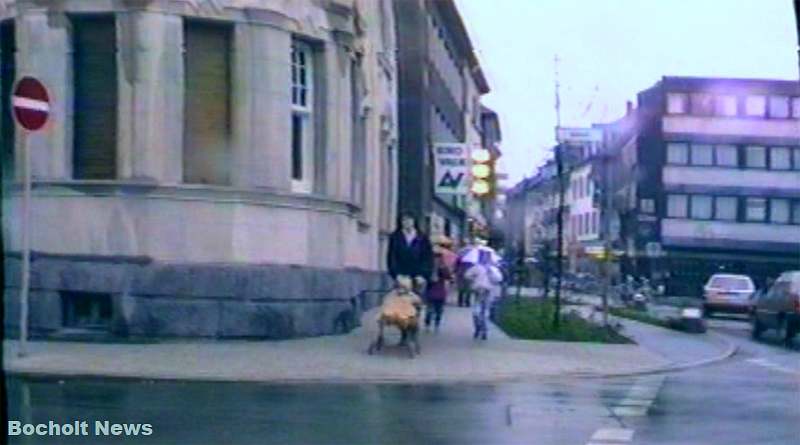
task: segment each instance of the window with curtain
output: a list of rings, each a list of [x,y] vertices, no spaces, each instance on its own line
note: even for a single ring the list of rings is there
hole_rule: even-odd
[[[745,163],[748,168],[766,168],[767,164],[766,159],[766,148],[762,146],[747,146],[745,150]]]
[[[712,197],[704,195],[692,195],[690,202],[691,207],[690,212],[692,219],[710,219],[712,215]]]
[[[764,198],[747,198],[745,201],[745,220],[752,222],[762,222],[766,220],[767,204],[767,200]]]
[[[764,117],[766,113],[766,97],[757,95],[755,96],[750,96],[746,97],[745,102],[745,115],[752,117]]]
[[[716,115],[723,116],[737,116],[737,97],[729,95],[722,95],[716,97]]]
[[[788,224],[790,221],[790,201],[786,199],[770,199],[770,220],[772,223],[783,224]]]
[[[688,98],[687,94],[683,93],[667,93],[667,114],[684,114],[688,112]]]
[[[732,145],[718,145],[715,147],[716,153],[716,165],[726,167],[738,167],[738,150],[736,146]]]
[[[713,165],[713,150],[711,145],[703,144],[691,144],[691,164],[698,166],[709,166]]]
[[[772,147],[770,150],[770,169],[775,170],[790,170],[792,167],[792,150],[788,147]]]
[[[687,209],[688,199],[687,195],[668,195],[667,202],[667,216],[673,218],[686,218],[688,214]]]
[[[688,144],[672,142],[667,144],[667,162],[670,164],[684,165],[688,164],[689,158]]]
[[[726,221],[735,221],[737,218],[737,213],[738,199],[735,197],[715,197],[715,219]]]

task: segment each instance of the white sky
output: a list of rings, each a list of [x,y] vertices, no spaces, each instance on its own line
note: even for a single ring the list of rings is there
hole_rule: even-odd
[[[626,99],[635,102],[636,93],[653,85],[663,76],[753,77],[760,78],[798,79],[797,39],[792,0],[456,0],[492,90],[482,101],[499,113],[503,133],[501,169],[509,173],[508,186],[531,174],[546,157],[546,149],[554,145],[554,54],[560,57],[562,126],[579,126],[614,120],[624,114]]]

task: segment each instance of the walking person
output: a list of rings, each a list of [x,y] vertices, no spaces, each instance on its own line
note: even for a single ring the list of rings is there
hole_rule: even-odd
[[[473,339],[479,339],[486,340],[488,336],[488,316],[492,305],[494,289],[501,283],[503,278],[501,273],[497,266],[487,261],[480,261],[465,272],[465,278],[470,281],[470,286],[473,290],[475,299],[472,305],[472,312],[474,328]]]
[[[434,254],[434,267],[432,276],[427,290],[426,303],[425,328],[429,329],[432,323],[436,332],[438,332],[441,322],[446,301],[449,291],[449,284],[453,277],[451,268],[453,263],[450,257],[454,254],[446,247],[452,244],[446,237],[440,237],[433,248]]]
[[[455,273],[456,275],[456,282],[458,289],[458,307],[470,307],[471,297],[473,292],[470,286],[469,280],[465,279],[465,272],[475,264],[466,260],[465,253],[470,251],[475,248],[477,244],[475,239],[469,239],[465,244],[465,246],[459,252]]]
[[[387,266],[389,274],[396,283],[399,276],[406,276],[413,280],[414,290],[420,297],[426,295],[426,288],[433,272],[433,252],[429,238],[421,231],[414,215],[409,212],[403,212],[399,217],[395,231],[390,235],[387,256]],[[405,334],[401,341],[401,343],[405,342]]]

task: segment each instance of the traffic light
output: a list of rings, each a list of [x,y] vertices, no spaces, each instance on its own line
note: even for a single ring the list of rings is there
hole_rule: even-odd
[[[471,155],[473,163],[471,171],[472,182],[471,191],[474,196],[481,198],[487,197],[491,193],[493,188],[491,182],[494,176],[493,167],[493,161],[490,151],[480,148],[472,151]]]

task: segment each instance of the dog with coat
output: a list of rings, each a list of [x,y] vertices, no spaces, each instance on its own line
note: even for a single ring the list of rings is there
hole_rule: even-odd
[[[414,283],[408,276],[398,276],[396,288],[386,295],[377,318],[378,330],[378,336],[369,347],[368,353],[371,354],[382,349],[384,344],[384,331],[386,326],[393,326],[399,329],[405,342],[403,344],[408,347],[410,357],[420,354],[421,349],[419,344],[418,336],[421,308],[423,303],[422,299],[412,290]]]

